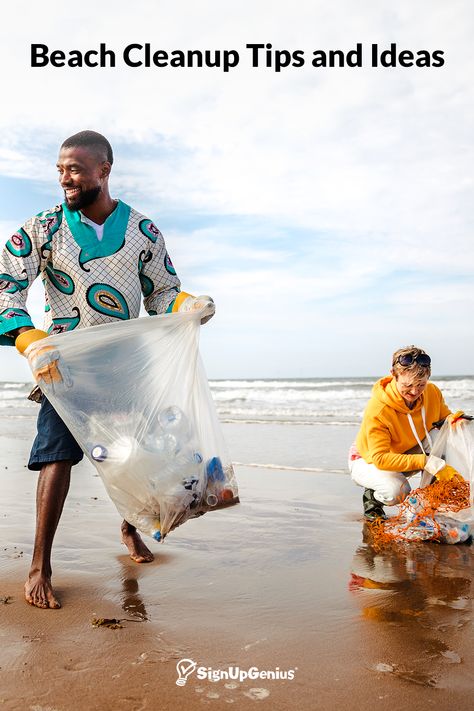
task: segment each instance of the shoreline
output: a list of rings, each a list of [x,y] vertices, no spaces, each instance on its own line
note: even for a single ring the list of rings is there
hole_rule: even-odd
[[[0,525],[0,597],[12,596],[9,604],[0,604],[2,646],[0,653],[0,708],[16,711],[123,710],[225,708],[311,709],[362,708],[382,702],[392,711],[404,710],[412,705],[436,704],[445,711],[467,711],[471,704],[473,659],[471,627],[473,548],[428,544],[411,548],[408,554],[375,554],[362,539],[361,492],[345,475],[294,470],[236,467],[241,504],[194,519],[170,533],[163,544],[152,544],[155,562],[138,566],[129,559],[120,543],[120,519],[89,462],[77,465],[53,552],[53,582],[64,607],[58,611],[31,608],[22,598],[22,587],[28,569],[34,530],[35,475],[23,467],[32,432],[23,429],[16,437],[0,436],[4,457],[0,472],[4,502]],[[183,688],[176,685],[176,663],[188,657],[206,670],[294,670],[294,679],[200,680],[194,671]],[[262,439],[262,430],[246,426],[244,442],[242,428],[223,427],[233,455],[245,460],[266,441],[275,441],[272,426]],[[339,431],[315,444],[312,463],[337,462],[342,456]],[[307,456],[296,441],[288,452],[288,432],[275,445],[274,453],[286,453],[288,462]],[[93,617],[124,619],[120,628],[93,627]],[[371,589],[355,584],[365,578],[375,583]]]

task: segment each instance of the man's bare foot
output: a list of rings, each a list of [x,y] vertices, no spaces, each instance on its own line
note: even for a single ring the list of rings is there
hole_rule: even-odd
[[[122,542],[127,546],[131,559],[138,563],[146,563],[154,560],[154,555],[148,548],[143,541],[136,528],[124,521],[121,528],[122,534]]]
[[[25,584],[25,598],[27,602],[33,606],[45,609],[49,608],[54,609],[60,608],[61,604],[55,596],[52,587],[50,578],[38,572],[31,574]]]

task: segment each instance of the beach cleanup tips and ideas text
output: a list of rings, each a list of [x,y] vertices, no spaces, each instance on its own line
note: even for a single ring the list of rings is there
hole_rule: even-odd
[[[360,43],[350,50],[334,49],[318,49],[308,52],[302,49],[290,49],[276,48],[270,43],[245,44],[245,50],[227,49],[176,49],[172,50],[156,49],[149,43],[137,43],[129,44],[119,52],[107,47],[106,43],[100,43],[97,48],[84,50],[74,49],[52,49],[45,44],[31,44],[31,67],[38,68],[50,67],[61,68],[114,68],[120,65],[132,68],[197,68],[218,69],[226,73],[243,66],[258,69],[267,69],[278,73],[284,70],[309,66],[316,68],[360,68],[367,66],[374,68],[416,67],[421,68],[438,68],[445,65],[444,50],[405,49],[392,42],[388,47],[375,44],[364,46]]]

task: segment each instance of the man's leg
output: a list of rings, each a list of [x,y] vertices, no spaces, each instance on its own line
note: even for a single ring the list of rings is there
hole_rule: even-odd
[[[53,540],[69,488],[71,467],[83,458],[82,450],[48,400],[43,396],[37,423],[37,435],[33,443],[28,466],[31,471],[40,471],[37,488],[37,505],[36,532],[33,558],[28,580],[25,585],[25,597],[30,604],[43,608],[54,608],[61,607],[51,587],[51,552]]]
[[[33,557],[28,579],[25,584],[25,598],[32,605],[42,608],[59,608],[60,604],[54,594],[51,583],[52,570],[51,565],[51,552],[53,540],[69,488],[72,461],[59,461],[43,465],[40,471],[37,488],[37,494],[36,531]]]
[[[154,561],[154,555],[148,548],[143,541],[136,528],[124,520],[121,527],[122,537],[122,542],[127,546],[131,559],[138,563],[144,563]]]

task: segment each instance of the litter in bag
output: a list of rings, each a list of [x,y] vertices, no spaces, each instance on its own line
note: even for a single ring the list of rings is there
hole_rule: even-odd
[[[61,378],[47,383],[40,379],[39,385],[100,475],[109,495],[123,518],[143,532],[161,541],[174,528],[188,519],[214,509],[238,503],[238,489],[198,349],[201,311],[167,314],[90,327],[50,336],[31,345],[40,356],[43,349],[55,361]]]
[[[460,482],[455,480],[431,483],[431,475],[423,474],[420,488],[413,490],[410,494],[399,506],[399,513],[385,521],[378,521],[371,525],[371,532],[374,543],[381,546],[392,541],[422,541],[431,540],[451,544],[466,542],[470,538],[474,530],[474,422],[469,420],[461,420],[453,427],[446,421],[433,445],[432,454],[443,459],[463,476],[464,481]]]

